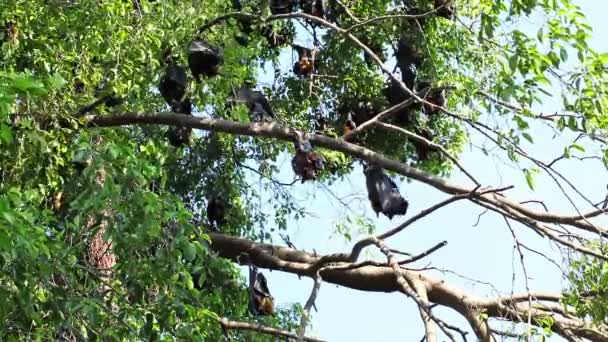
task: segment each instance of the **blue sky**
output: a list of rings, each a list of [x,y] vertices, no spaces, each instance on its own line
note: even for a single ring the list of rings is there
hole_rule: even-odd
[[[459,273],[434,273],[452,284],[479,296],[525,292],[525,283],[518,255],[513,248],[513,238],[502,217],[489,213],[482,216],[478,225],[474,225],[483,210],[469,202],[457,202],[416,223],[405,231],[387,241],[390,247],[414,253],[423,251],[443,240],[448,241],[448,245],[412,267],[433,266]],[[366,342],[419,341],[423,336],[423,326],[413,301],[401,294],[369,293],[352,290],[323,282],[316,304],[319,311],[313,313],[311,334],[330,341]],[[311,204],[308,210],[316,216],[302,221],[290,222],[290,237],[298,248],[323,254],[349,250],[354,242],[347,242],[335,232],[335,224],[349,212],[318,184],[308,182],[302,185],[297,184],[293,190],[296,197]],[[549,177],[543,176],[538,179],[536,192],[529,191],[521,172],[508,163],[506,155],[499,157],[486,156],[477,149],[467,147],[460,160],[485,186],[516,185],[507,195],[518,200],[543,199],[552,211],[571,213],[576,212]],[[596,202],[604,198],[606,189],[606,170],[600,162],[588,160],[584,162],[568,161],[558,164],[557,169],[573,179],[578,188]],[[379,232],[401,223],[404,217],[394,218],[392,222],[382,216],[376,220],[368,202],[363,174],[358,166],[349,178],[330,187],[337,196],[348,198],[351,211],[373,218]],[[264,271],[269,281],[271,291],[279,306],[295,302],[304,304],[310,293],[312,280],[278,272]],[[526,252],[525,261],[529,276],[528,285],[531,290],[558,291],[565,285],[559,269],[537,255]],[[608,41],[602,38],[608,31],[608,23],[601,17],[608,12],[608,3],[604,1],[585,0],[574,2],[582,7],[594,31],[592,46],[601,52],[608,51]],[[447,197],[431,187],[415,182],[402,182],[399,189],[411,202],[407,217]],[[551,160],[559,155],[565,140],[553,136],[552,131],[545,126],[533,125],[536,145],[530,147],[532,154],[545,161]],[[524,227],[513,224],[517,237],[529,247],[543,252],[561,264],[561,257],[556,247]],[[468,329],[466,321],[448,309],[435,310],[437,315],[455,325]],[[286,158],[279,179],[290,181],[294,177]],[[457,172],[451,178],[452,182],[470,184],[463,175]],[[549,100],[542,108],[545,113],[555,108]],[[379,257],[379,253],[371,249],[363,257]],[[483,139],[473,135],[472,143],[482,145]],[[494,287],[468,280],[469,278],[493,284]],[[585,165],[585,177],[581,175],[581,165]],[[364,236],[355,234],[354,241]],[[584,209],[584,202],[576,200]]]

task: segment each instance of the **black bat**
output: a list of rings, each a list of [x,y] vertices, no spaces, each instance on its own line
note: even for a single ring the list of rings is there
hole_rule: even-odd
[[[307,14],[319,17],[320,18],[324,18],[325,16],[325,10],[323,2],[323,0],[303,0],[301,3],[302,11]]]
[[[208,201],[207,209],[206,209],[208,221],[212,225],[213,229],[217,231],[225,222],[226,218],[227,204],[221,195],[217,196],[212,196]]]
[[[188,51],[188,65],[195,79],[200,80],[200,76],[203,75],[209,77],[218,76],[220,67],[223,62],[223,50],[219,47],[215,47],[204,41],[195,40],[191,42]]]
[[[307,180],[315,179],[318,172],[324,169],[324,157],[319,153],[313,150],[311,143],[306,139],[298,135],[294,143],[295,153],[294,157],[292,159],[291,164],[295,174],[301,177],[301,182],[303,183]]]
[[[396,185],[390,177],[385,174],[381,168],[375,165],[369,165],[364,168],[364,173],[366,177],[366,184],[368,193],[368,197],[374,211],[377,215],[381,212],[390,219],[396,215],[405,215],[407,211],[409,203],[401,195]]]
[[[409,65],[413,65],[417,67],[422,63],[422,56],[418,48],[417,48],[410,43],[407,38],[403,36],[398,41],[396,50],[395,55],[399,68],[403,70]]]
[[[181,102],[186,93],[187,85],[187,77],[184,68],[174,63],[170,63],[167,67],[165,73],[161,79],[159,86],[159,90],[162,96],[169,105],[172,106],[176,103]]]
[[[189,144],[191,139],[192,129],[193,128],[180,126],[170,129],[167,133],[167,137],[171,145],[178,147],[182,146],[185,144]],[[174,102],[172,106],[172,111],[176,113],[187,115],[192,115],[192,104],[189,98],[183,101],[179,102]]]
[[[451,0],[434,0],[434,7],[436,10],[436,15],[447,19],[452,19],[454,10],[453,5]]]
[[[260,116],[267,115],[274,118],[275,114],[272,109],[270,105],[263,92],[255,90],[251,90],[248,85],[244,85],[236,91],[235,95],[232,95],[227,99],[229,103],[234,104],[243,103],[249,108],[250,112],[253,116]]]
[[[439,112],[439,107],[444,107],[446,103],[446,99],[445,88],[439,87],[433,88],[430,83],[425,81],[419,83],[418,87],[420,91],[428,90],[424,92],[422,97],[431,104],[424,104],[423,109],[424,113],[429,114],[434,114]]]
[[[265,315],[272,315],[274,312],[274,298],[272,297],[268,288],[267,281],[263,274],[258,272],[257,267],[249,265],[249,293],[250,297],[249,304],[249,310],[251,314],[256,316]]]
[[[271,0],[270,8],[271,12],[273,15],[280,14],[287,14],[293,11],[293,1],[291,0]]]

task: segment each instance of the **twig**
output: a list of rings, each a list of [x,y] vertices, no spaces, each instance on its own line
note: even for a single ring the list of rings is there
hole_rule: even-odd
[[[236,159],[235,158],[237,165],[238,165],[256,174],[260,177],[268,180],[272,183],[276,185],[285,186],[292,186],[299,180],[297,179],[296,179],[290,183],[285,183],[278,181],[271,177],[267,176],[263,174],[259,171],[243,163],[242,163]]]
[[[529,280],[527,269],[525,265],[524,259],[524,255],[521,249],[520,244],[515,232],[507,218],[503,216],[505,222],[510,231],[515,242],[515,246],[517,250],[520,257],[520,262],[524,275],[524,281],[526,290],[528,294],[528,304],[531,309],[532,306],[532,299],[530,295]],[[528,315],[527,320],[528,328],[527,337],[529,340],[531,331],[529,328],[531,327],[531,321],[532,317],[531,314],[531,310],[528,310]]]
[[[143,17],[141,7],[138,0],[132,0],[132,2],[138,13],[140,21]]]
[[[258,323],[251,323],[247,322],[237,321],[230,320],[226,318],[222,318],[218,321],[222,327],[227,330],[244,330],[255,331],[260,333],[292,339],[296,339],[297,335],[293,333],[286,331],[262,325]],[[323,340],[310,337],[304,337],[302,341],[313,342],[326,342]]]
[[[403,265],[405,264],[414,262],[423,258],[431,254],[441,248],[447,245],[447,241],[444,240],[426,251],[410,258],[398,262],[399,265]]]
[[[421,14],[393,14],[381,16],[376,17],[365,20],[351,26],[344,31],[346,32],[350,32],[360,27],[379,21],[390,19],[419,19],[430,16],[436,12],[436,8],[432,10]]]
[[[455,195],[424,210],[409,219],[399,226],[385,232],[377,236],[378,239],[384,240],[398,233],[404,229],[408,226],[420,219],[445,206],[453,202],[473,196],[475,194],[483,195],[484,194],[500,192],[508,190],[514,187],[512,186],[502,187],[504,188],[493,189],[489,189],[477,192],[480,187],[474,188],[471,192],[463,194]]]
[[[372,125],[380,120],[384,119],[387,116],[401,109],[405,108],[415,101],[411,98],[406,100],[383,111],[379,113],[375,116],[363,123],[358,126],[346,134],[341,137],[346,141],[352,141],[354,137],[360,134]]]
[[[335,0],[337,4],[338,4],[344,9],[346,14],[357,23],[361,22],[360,21],[344,3],[340,0]]]
[[[380,127],[390,130],[399,132],[416,141],[423,143],[428,147],[435,148],[439,150],[459,168],[476,186],[481,185],[464,167],[464,166],[459,163],[457,159],[450,154],[447,150],[440,145],[432,142],[427,139],[412,132],[403,128],[393,125],[378,121],[375,121],[374,124]]]
[[[484,209],[480,214],[478,214],[476,221],[473,225],[473,227],[477,227],[479,224],[483,215],[485,215],[488,211],[488,209]]]

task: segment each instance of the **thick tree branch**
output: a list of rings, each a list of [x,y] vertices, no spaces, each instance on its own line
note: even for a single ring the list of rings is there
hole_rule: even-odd
[[[467,195],[469,199],[479,203],[484,203],[494,210],[507,208],[511,211],[518,214],[517,220],[522,223],[522,219],[539,221],[549,223],[568,225],[595,233],[599,231],[602,235],[606,235],[606,229],[588,222],[588,218],[598,215],[603,211],[594,211],[583,215],[567,216],[544,212],[535,211],[496,193],[478,193],[471,189],[450,183],[444,179],[429,174],[400,162],[386,158],[381,154],[355,144],[321,135],[309,134],[307,136],[310,142],[318,146],[345,153],[350,155],[378,165],[385,169],[390,170],[432,186],[439,190],[452,195]],[[240,135],[273,138],[289,141],[293,141],[295,137],[293,129],[281,126],[276,123],[260,123],[246,124],[227,120],[206,118],[168,113],[128,113],[123,115],[105,116],[87,115],[83,119],[89,127],[107,127],[140,124],[157,124],[177,126],[184,126],[193,128]]]
[[[423,272],[400,268],[399,272],[407,279],[416,279],[426,290],[428,302],[451,308],[461,314],[471,322],[480,318],[476,313],[482,312],[492,318],[506,319],[516,323],[526,323],[529,309],[527,304],[528,296],[540,301],[547,300],[553,302],[561,298],[558,294],[534,293],[517,295],[506,297],[486,298],[476,297],[450,285],[445,281]],[[314,279],[318,270],[315,266],[321,257],[289,248],[258,243],[235,237],[213,233],[209,235],[212,242],[211,248],[221,256],[236,261],[238,255],[244,252],[248,253],[252,263],[258,267],[281,271]],[[371,265],[353,269],[334,269],[328,267],[320,272],[325,282],[363,291],[376,292],[404,292],[391,266],[375,266]],[[595,341],[608,342],[608,326],[595,327],[581,319],[564,316],[558,312],[552,312],[532,308],[531,313],[531,323],[538,326],[543,318],[550,316],[554,322],[551,329],[562,336],[573,334]],[[479,336],[488,336],[488,332],[480,331]],[[349,263],[337,263],[342,266]]]

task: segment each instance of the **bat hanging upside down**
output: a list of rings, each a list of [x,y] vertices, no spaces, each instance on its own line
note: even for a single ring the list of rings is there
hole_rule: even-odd
[[[298,133],[295,143],[294,141],[295,154],[291,161],[294,172],[303,179],[300,181],[303,183],[307,180],[315,179],[318,172],[324,169],[324,156],[313,150],[311,143],[300,135]]]
[[[256,316],[268,316],[274,314],[274,298],[272,297],[268,288],[267,281],[263,274],[258,272],[257,267],[249,265],[249,294],[250,292],[249,311]]]

